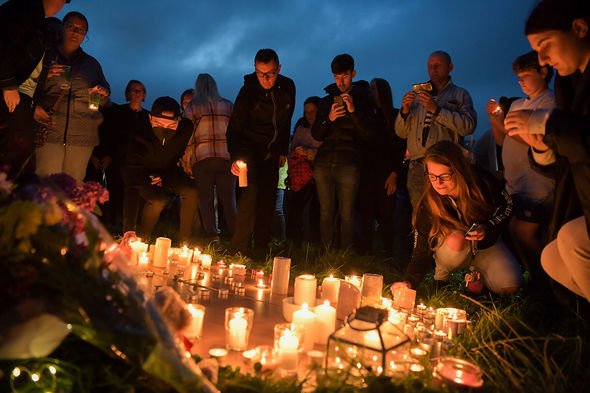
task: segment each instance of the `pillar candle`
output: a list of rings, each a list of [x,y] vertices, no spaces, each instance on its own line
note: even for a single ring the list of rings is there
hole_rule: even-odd
[[[322,282],[322,300],[328,300],[332,305],[336,306],[338,302],[338,298],[340,285],[340,279],[334,278],[331,274],[331,276],[325,278]]]
[[[247,174],[248,170],[247,165],[245,162],[241,161],[237,161],[237,164],[239,168],[239,187],[247,187],[248,185],[248,179]]]
[[[378,274],[364,273],[362,281],[362,287],[361,294],[363,303],[380,303],[381,296],[383,287],[383,276]]]
[[[336,317],[336,309],[333,307],[327,301],[323,304],[315,307],[314,312],[316,316],[316,338],[315,343],[318,344],[327,345],[328,339],[331,334],[335,331]]]
[[[279,366],[286,370],[296,370],[298,362],[298,354],[299,338],[288,329],[287,328],[279,339],[278,344],[278,362]]]
[[[315,340],[316,334],[316,317],[315,313],[309,310],[308,306],[305,302],[301,308],[293,313],[293,318],[292,322],[295,326],[300,328],[304,333],[304,352],[312,351]]]
[[[190,339],[196,339],[201,337],[202,333],[202,329],[205,310],[203,306],[198,305],[189,304],[188,309],[192,317],[191,323],[190,324],[186,331],[185,336]]]
[[[168,252],[170,248],[171,244],[171,239],[163,237],[157,237],[156,241],[154,253],[153,263],[155,267],[166,267],[168,262]]]
[[[316,293],[317,287],[317,281],[316,277],[312,275],[307,274],[296,277],[294,287],[294,302],[297,306],[306,303],[312,307],[315,306]]]
[[[281,257],[275,257],[273,261],[273,268],[272,277],[271,292],[275,294],[282,295],[288,295],[289,279],[291,262],[291,258]]]

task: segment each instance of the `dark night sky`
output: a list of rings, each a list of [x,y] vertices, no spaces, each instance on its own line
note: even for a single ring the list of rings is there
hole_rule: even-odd
[[[74,0],[56,16],[61,17],[69,10],[78,10],[89,18],[89,34],[82,48],[99,60],[111,85],[114,102],[123,103],[123,90],[129,78],[142,80],[148,88],[146,107],[158,96],[169,95],[177,98],[183,89],[192,87],[197,74],[208,71],[217,81],[222,95],[233,101],[243,81],[243,75],[253,71],[253,56],[259,48],[270,47],[278,51],[282,65],[282,73],[292,78],[298,87],[295,118],[301,116],[303,99],[311,95],[323,95],[323,87],[333,81],[329,66],[332,58],[338,53],[350,53],[356,59],[357,79],[386,78],[392,85],[396,107],[411,83],[427,81],[426,59],[433,50],[442,49],[451,53],[455,67],[453,81],[471,92],[478,115],[478,134],[490,126],[483,108],[490,97],[522,95],[511,69],[511,62],[518,55],[530,50],[523,32],[524,21],[536,0],[497,0],[493,2],[477,0],[370,0],[360,1],[338,0],[277,0],[273,1],[243,0],[198,1],[180,0],[154,1],[106,0],[94,1]]]

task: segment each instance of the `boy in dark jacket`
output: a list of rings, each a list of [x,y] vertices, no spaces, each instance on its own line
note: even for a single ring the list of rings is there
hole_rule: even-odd
[[[235,230],[231,245],[238,251],[246,254],[250,252],[253,233],[257,248],[266,247],[270,239],[270,231],[275,204],[278,180],[278,169],[284,165],[287,157],[291,123],[295,100],[295,86],[292,80],[279,74],[281,66],[276,52],[271,49],[260,49],[255,57],[255,72],[244,77],[244,85],[237,96],[227,131],[228,150],[231,156],[232,166],[231,171],[237,177],[240,170],[237,161],[243,161],[247,166],[248,186],[241,189],[237,207]]]
[[[183,242],[189,239],[193,222],[195,218],[198,206],[198,195],[196,185],[177,164],[185,149],[193,130],[191,122],[186,119],[180,117],[180,106],[172,97],[160,97],[154,101],[150,116],[151,128],[137,133],[129,145],[126,164],[123,171],[125,187],[133,187],[137,188],[139,196],[145,200],[140,226],[137,234],[142,237],[150,237],[152,231],[158,220],[161,212],[174,195],[178,195],[180,200],[180,217],[179,240]],[[126,200],[124,213],[132,223],[137,214],[138,203],[130,203]],[[134,194],[125,192],[126,196]],[[135,206],[134,210],[130,209]]]

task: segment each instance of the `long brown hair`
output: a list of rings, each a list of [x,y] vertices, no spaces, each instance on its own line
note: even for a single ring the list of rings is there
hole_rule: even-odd
[[[427,174],[427,163],[430,162],[450,167],[458,192],[458,198],[454,199],[460,218],[456,213],[454,208],[444,201],[450,197],[439,195],[427,178],[423,193],[414,212],[413,224],[416,228],[417,213],[423,208],[427,209],[432,215],[432,226],[429,233],[429,243],[432,249],[441,243],[454,230],[466,231],[472,223],[481,223],[490,217],[493,207],[485,201],[483,193],[476,179],[476,173],[457,144],[450,141],[440,141],[427,149],[424,159],[424,173]]]

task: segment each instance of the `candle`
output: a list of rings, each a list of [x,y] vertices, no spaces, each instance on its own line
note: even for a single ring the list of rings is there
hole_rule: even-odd
[[[340,285],[340,279],[332,277],[334,275],[329,275],[331,276],[325,278],[322,282],[322,300],[329,300],[330,304],[337,305]]]
[[[214,358],[219,359],[220,359],[226,356],[228,352],[227,351],[226,349],[220,348],[211,348],[209,351],[209,355]]]
[[[336,321],[336,309],[330,305],[329,301],[325,301],[324,304],[315,307],[314,312],[316,316],[316,336],[315,343],[318,344],[327,345],[328,339],[331,334],[335,331]]]
[[[256,283],[256,288],[261,289],[265,289],[267,288],[265,284],[264,285],[264,281],[263,279],[259,279],[257,285]]]
[[[349,282],[360,290],[362,285],[361,278],[360,276],[352,275],[347,275],[349,276],[345,276],[345,281]]]
[[[209,270],[211,266],[212,260],[212,259],[211,255],[207,254],[203,254],[200,256],[201,266],[202,268],[206,270]]]
[[[184,246],[183,246],[181,251],[179,255],[178,256],[178,264],[182,265],[186,265],[188,262],[192,257],[191,252],[186,245]]]
[[[247,174],[248,170],[247,165],[245,162],[239,160],[236,163],[239,168],[239,187],[248,187],[248,179]]]
[[[377,349],[381,350],[382,346],[381,340],[379,334],[376,330],[373,330],[366,332],[363,338],[364,344],[367,347],[373,349]]]
[[[273,294],[284,295],[288,295],[289,283],[289,279],[291,262],[291,258],[279,257],[275,257],[273,261],[273,267],[272,278],[271,291]]]
[[[140,266],[146,266],[150,263],[149,262],[148,256],[146,252],[142,252],[140,258],[139,256],[139,261],[138,261]]]
[[[245,276],[246,274],[246,266],[242,264],[230,264],[230,275],[235,276]]]
[[[139,240],[131,242],[129,244],[131,248],[131,263],[134,264],[138,264],[139,260],[139,256],[148,251],[148,244],[142,242],[139,238]]]
[[[251,309],[240,307],[231,307],[226,309],[225,321],[226,335],[226,346],[228,350],[241,351],[245,350],[248,344],[248,338],[252,327],[254,311]]]
[[[443,357],[436,366],[433,374],[435,378],[442,381],[451,383],[451,386],[455,386],[471,388],[480,388],[483,384],[482,371],[478,366],[461,359],[448,357]]]
[[[304,352],[312,351],[316,336],[316,317],[315,313],[309,310],[307,303],[304,303],[301,308],[293,313],[293,325],[301,329],[304,333]]]
[[[298,360],[298,356],[299,338],[288,328],[283,331],[278,341],[278,346],[277,350],[278,356],[278,362],[279,366],[288,371],[292,371],[297,369]]]
[[[363,303],[371,304],[380,303],[383,286],[383,276],[378,274],[364,273],[362,280],[362,289],[361,294]]]
[[[155,267],[167,267],[168,259],[168,252],[170,248],[171,244],[171,239],[163,237],[157,237],[156,241],[154,253],[153,263]]]
[[[197,263],[200,261],[201,255],[201,251],[197,248],[196,248],[193,250],[191,262],[193,263]]]
[[[185,336],[190,339],[197,339],[201,337],[202,333],[202,329],[205,310],[204,306],[196,304],[188,304],[188,310],[192,317],[191,322],[189,326],[186,331]]]
[[[305,303],[312,306],[315,306],[316,298],[317,282],[316,277],[312,275],[307,274],[296,277],[294,287],[294,303],[297,305],[301,305]]]

